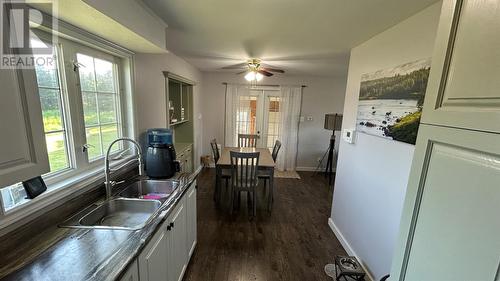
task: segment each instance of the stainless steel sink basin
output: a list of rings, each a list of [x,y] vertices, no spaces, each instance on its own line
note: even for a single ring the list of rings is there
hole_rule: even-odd
[[[179,186],[179,182],[174,180],[139,180],[141,181],[134,182],[128,186],[122,191],[117,196],[128,198],[153,199],[164,200],[170,196]]]
[[[146,225],[152,217],[155,212],[160,208],[161,202],[157,200],[144,200],[119,198],[105,202],[84,215],[79,221],[79,226],[112,228],[133,229],[140,229]],[[78,227],[78,225],[73,225],[74,227]]]

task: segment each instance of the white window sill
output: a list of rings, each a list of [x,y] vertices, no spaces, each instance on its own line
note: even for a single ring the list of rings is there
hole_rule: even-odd
[[[4,214],[0,222],[0,235],[4,233],[5,228],[28,216],[47,208],[44,212],[51,210],[63,204],[70,199],[75,197],[104,183],[104,167],[102,165],[77,174],[55,183],[49,185],[47,191],[33,199],[27,199],[7,210],[4,210]],[[125,163],[130,162],[120,170],[126,171],[137,166],[136,162],[131,160],[137,156],[128,156],[118,161],[114,161],[111,166],[113,168],[119,167]]]

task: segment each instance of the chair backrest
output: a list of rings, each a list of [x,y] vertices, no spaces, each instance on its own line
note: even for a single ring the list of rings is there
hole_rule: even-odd
[[[272,157],[274,162],[276,162],[279,150],[280,150],[282,144],[281,143],[279,140],[276,140],[275,143],[274,148],[273,146]]]
[[[213,155],[215,163],[216,165],[220,157],[220,155],[218,147],[216,140],[217,139],[212,139],[210,143],[212,150]]]
[[[257,145],[257,141],[259,137],[258,135],[250,134],[238,134],[238,147],[254,147],[254,149]]]
[[[231,179],[233,187],[239,189],[248,189],[255,188],[259,182],[257,180],[258,176],[258,168],[259,162],[260,152],[250,152],[250,153],[230,151],[231,167]]]

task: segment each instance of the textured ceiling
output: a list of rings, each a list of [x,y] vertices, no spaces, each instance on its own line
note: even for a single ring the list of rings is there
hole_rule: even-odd
[[[261,58],[266,63],[285,69],[289,75],[304,75],[331,76],[346,75],[349,57],[349,50],[354,47],[436,2],[438,0],[245,0],[143,0],[147,5],[169,25],[167,32],[167,48],[204,71],[221,71],[220,68],[241,62],[251,57]]]

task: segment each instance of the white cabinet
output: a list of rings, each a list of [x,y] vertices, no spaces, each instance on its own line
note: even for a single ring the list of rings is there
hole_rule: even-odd
[[[187,214],[186,218],[187,230],[187,241],[188,259],[191,257],[194,251],[197,241],[197,201],[196,195],[197,197],[196,180],[191,186],[187,192],[186,197]]]
[[[187,236],[186,221],[186,216],[185,195],[184,198],[181,200],[171,216],[169,226],[171,227],[170,232],[170,247],[168,251],[169,258],[170,262],[169,267],[171,269],[169,279],[171,281],[181,281],[185,270],[187,267],[187,259],[186,240]]]
[[[138,262],[140,281],[155,281],[160,280],[165,281],[181,281],[188,264],[196,243],[196,181],[194,181],[178,203],[175,208],[143,250],[139,256]]]
[[[165,231],[165,227],[161,226],[154,235],[152,239],[148,243],[139,256],[138,260],[140,281],[164,281],[168,280],[169,268],[168,266],[169,262],[168,257],[169,233]]]
[[[139,276],[137,260],[135,260],[128,268],[126,272],[124,273],[120,279],[120,281],[139,281]]]
[[[0,72],[1,97],[0,108],[0,130],[1,134],[0,143],[0,188],[49,172],[49,166],[43,125],[41,108],[36,79],[36,75],[34,70],[18,70],[2,69]]]

